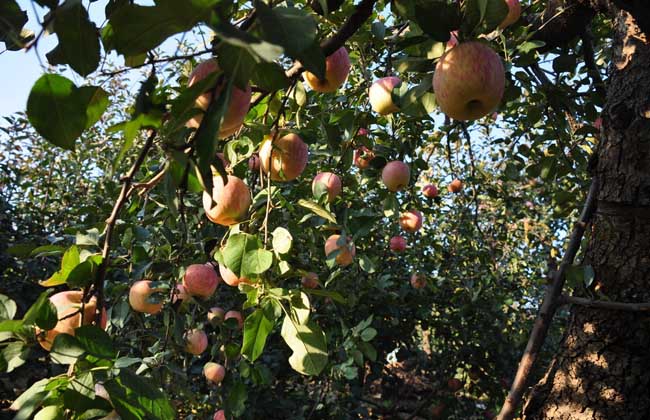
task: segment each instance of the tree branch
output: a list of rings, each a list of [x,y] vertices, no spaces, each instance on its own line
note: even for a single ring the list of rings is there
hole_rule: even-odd
[[[642,312],[650,311],[650,303],[627,303],[611,301],[593,300],[572,296],[562,295],[558,300],[558,305],[578,305],[591,308],[613,310],[619,311]]]
[[[648,36],[650,36],[650,3],[646,0],[611,0],[614,5],[621,9],[626,11],[631,14],[634,18],[639,28]]]
[[[497,420],[512,420],[520,403],[533,366],[537,358],[539,350],[544,342],[557,307],[558,303],[565,281],[565,276],[567,268],[572,265],[581,243],[584,232],[595,210],[598,184],[595,177],[592,182],[581,214],[572,231],[567,249],[559,268],[554,282],[547,289],[524,353],[519,364],[515,378]]]
[[[598,95],[604,99],[606,96],[606,91],[604,83],[602,79],[594,58],[595,53],[594,52],[592,41],[593,38],[591,33],[587,27],[582,35],[582,45],[583,59],[589,75],[592,78],[594,87]]]

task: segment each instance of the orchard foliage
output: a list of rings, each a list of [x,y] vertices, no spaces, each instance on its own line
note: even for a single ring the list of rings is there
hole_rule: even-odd
[[[525,342],[540,291],[583,190],[586,169],[598,131],[593,125],[603,99],[591,86],[596,69],[585,67],[586,47],[601,53],[602,35],[555,49],[535,39],[534,19],[543,2],[523,2],[523,18],[501,29],[509,10],[504,0],[426,1],[295,1],[159,0],[144,5],[122,0],[108,0],[103,11],[107,21],[91,19],[87,6],[76,0],[33,0],[43,12],[43,26],[57,35],[58,45],[45,56],[58,72],[47,72],[32,87],[25,114],[7,117],[0,146],[0,246],[4,295],[0,295],[0,367],[11,375],[46,357],[53,375],[34,382],[12,404],[18,418],[102,418],[115,410],[123,419],[209,418],[219,408],[230,418],[357,418],[396,412],[404,385],[395,370],[405,365],[428,384],[418,411],[427,418],[444,405],[445,415],[466,418],[497,410]],[[477,42],[495,52],[505,71],[503,97],[473,121],[450,120],[437,107],[432,77],[454,30],[460,43]],[[107,310],[107,328],[99,327],[99,310],[74,331],[57,335],[48,354],[38,348],[36,333],[57,325],[57,308],[48,298],[61,290],[82,290],[84,305],[92,299]],[[33,47],[44,34],[25,31],[26,15],[14,0],[1,4],[0,39],[10,51]],[[191,285],[195,263],[219,276],[217,283]],[[374,81],[390,76],[393,83],[379,93],[380,112],[369,96]],[[37,280],[43,290],[32,306],[19,294]],[[590,280],[590,266],[571,270],[574,288]],[[191,71],[210,58],[212,72],[192,79]],[[176,54],[166,55],[162,43],[179,40]],[[129,289],[148,280],[144,298]],[[334,86],[318,84],[334,68]],[[241,100],[249,95],[251,108],[241,113]],[[327,54],[342,55],[341,61],[326,64]],[[243,121],[226,125],[235,110]],[[139,80],[123,78],[128,70]]]

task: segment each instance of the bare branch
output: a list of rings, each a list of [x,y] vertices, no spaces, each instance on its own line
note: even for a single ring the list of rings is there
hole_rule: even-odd
[[[591,308],[613,310],[619,311],[642,312],[650,311],[650,303],[627,303],[611,301],[593,300],[571,296],[563,295],[558,299],[558,304],[562,305],[566,304],[571,305],[578,305]]]

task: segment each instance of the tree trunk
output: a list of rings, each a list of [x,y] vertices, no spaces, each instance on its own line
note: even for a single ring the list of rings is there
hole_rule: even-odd
[[[596,277],[588,292],[594,298],[625,302],[650,302],[650,40],[639,29],[629,14],[621,12],[616,16],[607,100],[603,114],[604,131],[598,153],[596,172],[600,186],[597,211],[594,217],[585,262],[593,266]],[[532,390],[524,407],[524,420],[553,419],[573,420],[650,419],[650,315],[646,312],[632,312],[573,307],[570,322],[562,344],[546,374]]]

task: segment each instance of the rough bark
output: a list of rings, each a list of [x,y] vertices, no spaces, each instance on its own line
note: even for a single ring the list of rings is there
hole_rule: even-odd
[[[587,250],[587,263],[593,266],[596,279],[584,295],[624,302],[650,302],[650,43],[627,12],[623,11],[617,15],[607,100],[603,114],[604,131],[596,171],[600,186],[598,205]],[[524,408],[524,420],[560,419],[575,420],[650,419],[650,315],[646,313],[608,310],[584,307],[573,307],[570,322],[562,344],[547,373],[533,389]]]

